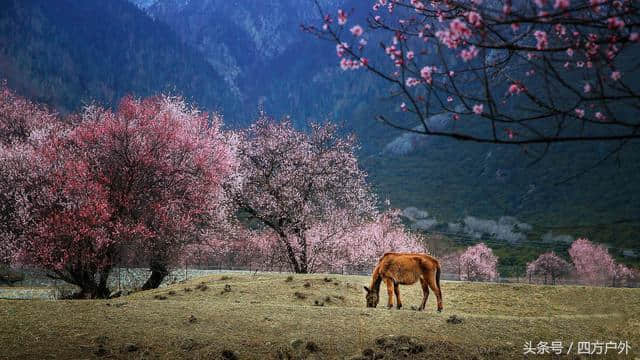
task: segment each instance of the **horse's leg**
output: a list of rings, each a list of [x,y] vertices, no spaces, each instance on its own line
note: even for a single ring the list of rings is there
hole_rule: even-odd
[[[396,304],[398,310],[401,309],[402,305],[400,298],[399,288],[399,284],[395,282],[394,283],[394,291],[396,298],[397,303]]]
[[[427,300],[429,295],[429,287],[427,279],[424,276],[420,278],[421,285],[423,290],[423,299],[421,304],[419,308],[418,309],[419,311],[423,311],[426,305]]]
[[[438,286],[436,280],[436,276],[435,271],[431,271],[428,275],[428,281],[429,285],[436,295],[437,301],[437,312],[441,312],[443,308],[442,299],[441,289]]]
[[[394,286],[393,281],[389,278],[384,278],[387,290],[388,296],[388,306],[387,306],[389,309],[393,307],[393,302]]]

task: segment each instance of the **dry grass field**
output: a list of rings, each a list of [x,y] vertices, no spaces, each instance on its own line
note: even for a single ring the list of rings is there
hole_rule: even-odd
[[[341,359],[345,358],[470,359],[522,359],[525,342],[562,341],[564,354],[573,341],[572,358],[576,356],[578,341],[628,341],[631,348],[625,359],[640,358],[640,289],[600,288],[577,286],[551,286],[454,282],[443,281],[444,313],[435,312],[435,296],[431,294],[425,312],[418,312],[410,308],[419,304],[421,292],[418,286],[401,287],[404,305],[402,310],[386,310],[386,288],[381,289],[381,306],[375,309],[365,308],[362,286],[369,283],[369,278],[363,276],[260,274],[203,277],[157,290],[141,292],[117,299],[89,301],[0,300],[0,358],[15,359],[218,359]],[[609,349],[606,355],[582,356],[586,358],[615,358],[621,356]],[[529,355],[529,358],[551,358],[551,355]]]

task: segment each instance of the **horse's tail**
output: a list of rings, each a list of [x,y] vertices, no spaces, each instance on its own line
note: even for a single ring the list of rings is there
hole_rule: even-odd
[[[441,269],[439,264],[438,264],[436,272],[436,282],[438,289],[442,289],[440,287],[440,281]]]

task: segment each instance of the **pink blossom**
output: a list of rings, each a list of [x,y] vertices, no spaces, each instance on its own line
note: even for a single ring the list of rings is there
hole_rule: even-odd
[[[436,67],[430,66],[426,66],[422,68],[420,72],[422,78],[429,84],[433,83],[432,82],[432,75],[435,70],[436,72]]]
[[[555,0],[554,7],[555,9],[564,10],[568,9],[570,5],[570,0]]]
[[[401,110],[404,112],[408,111],[408,108],[405,102],[402,102],[400,106]]]
[[[472,45],[467,49],[462,50],[460,54],[462,58],[465,62],[469,61],[476,57],[478,55],[479,51],[474,45]]]
[[[619,80],[621,78],[621,74],[620,71],[613,71],[611,74],[611,79],[615,81]]]
[[[511,4],[506,4],[504,5],[502,10],[504,15],[507,16],[511,13],[512,9],[512,8]]]
[[[473,106],[473,112],[478,115],[481,115],[483,112],[483,104],[477,104]]]
[[[513,95],[514,94],[518,94],[525,90],[524,86],[520,83],[518,82],[514,82],[516,83],[511,84],[508,89],[508,92]]]
[[[341,25],[345,25],[347,21],[347,13],[341,9],[338,9],[338,24]]]
[[[583,118],[585,114],[585,111],[583,109],[577,108],[576,107],[575,112],[578,118]]]
[[[574,53],[574,50],[572,48],[568,48],[566,51],[567,55],[570,57],[572,57]]]
[[[420,84],[420,80],[412,77],[408,77],[406,80],[406,85],[407,87],[411,87],[416,86]]]
[[[584,93],[588,93],[590,92],[592,88],[590,84],[589,83],[585,83],[583,87],[583,89]]]
[[[348,48],[349,48],[349,45],[347,43],[343,42],[341,43],[336,45],[336,53],[338,57],[343,57],[343,56]]]
[[[477,28],[481,28],[482,26],[482,18],[480,14],[474,11],[470,11],[469,13],[468,11],[467,18],[469,23]]]
[[[409,61],[413,60],[415,55],[413,51],[408,51],[406,55],[408,61],[409,59]]]
[[[617,17],[612,17],[607,20],[609,30],[610,29],[615,30],[624,28],[625,25],[624,21]]]
[[[471,36],[472,33],[465,23],[458,18],[457,18],[453,20],[452,20],[449,27],[452,35],[453,37],[467,39]]]
[[[547,48],[548,43],[547,34],[545,31],[538,30],[534,32],[534,38],[535,36],[537,42],[536,47],[539,50],[543,50]]]
[[[354,36],[358,37],[362,35],[363,33],[363,28],[359,25],[354,25],[350,30],[350,31]]]

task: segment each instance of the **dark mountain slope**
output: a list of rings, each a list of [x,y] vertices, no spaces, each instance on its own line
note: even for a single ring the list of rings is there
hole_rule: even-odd
[[[36,100],[50,104],[64,111],[71,111],[86,102],[94,100],[111,105],[124,95],[129,93],[144,96],[164,91],[182,94],[202,106],[211,109],[224,105],[231,111],[233,104],[222,80],[197,51],[185,44],[163,23],[153,20],[131,3],[123,0],[7,0],[0,3],[0,77],[7,79],[10,87]]]

